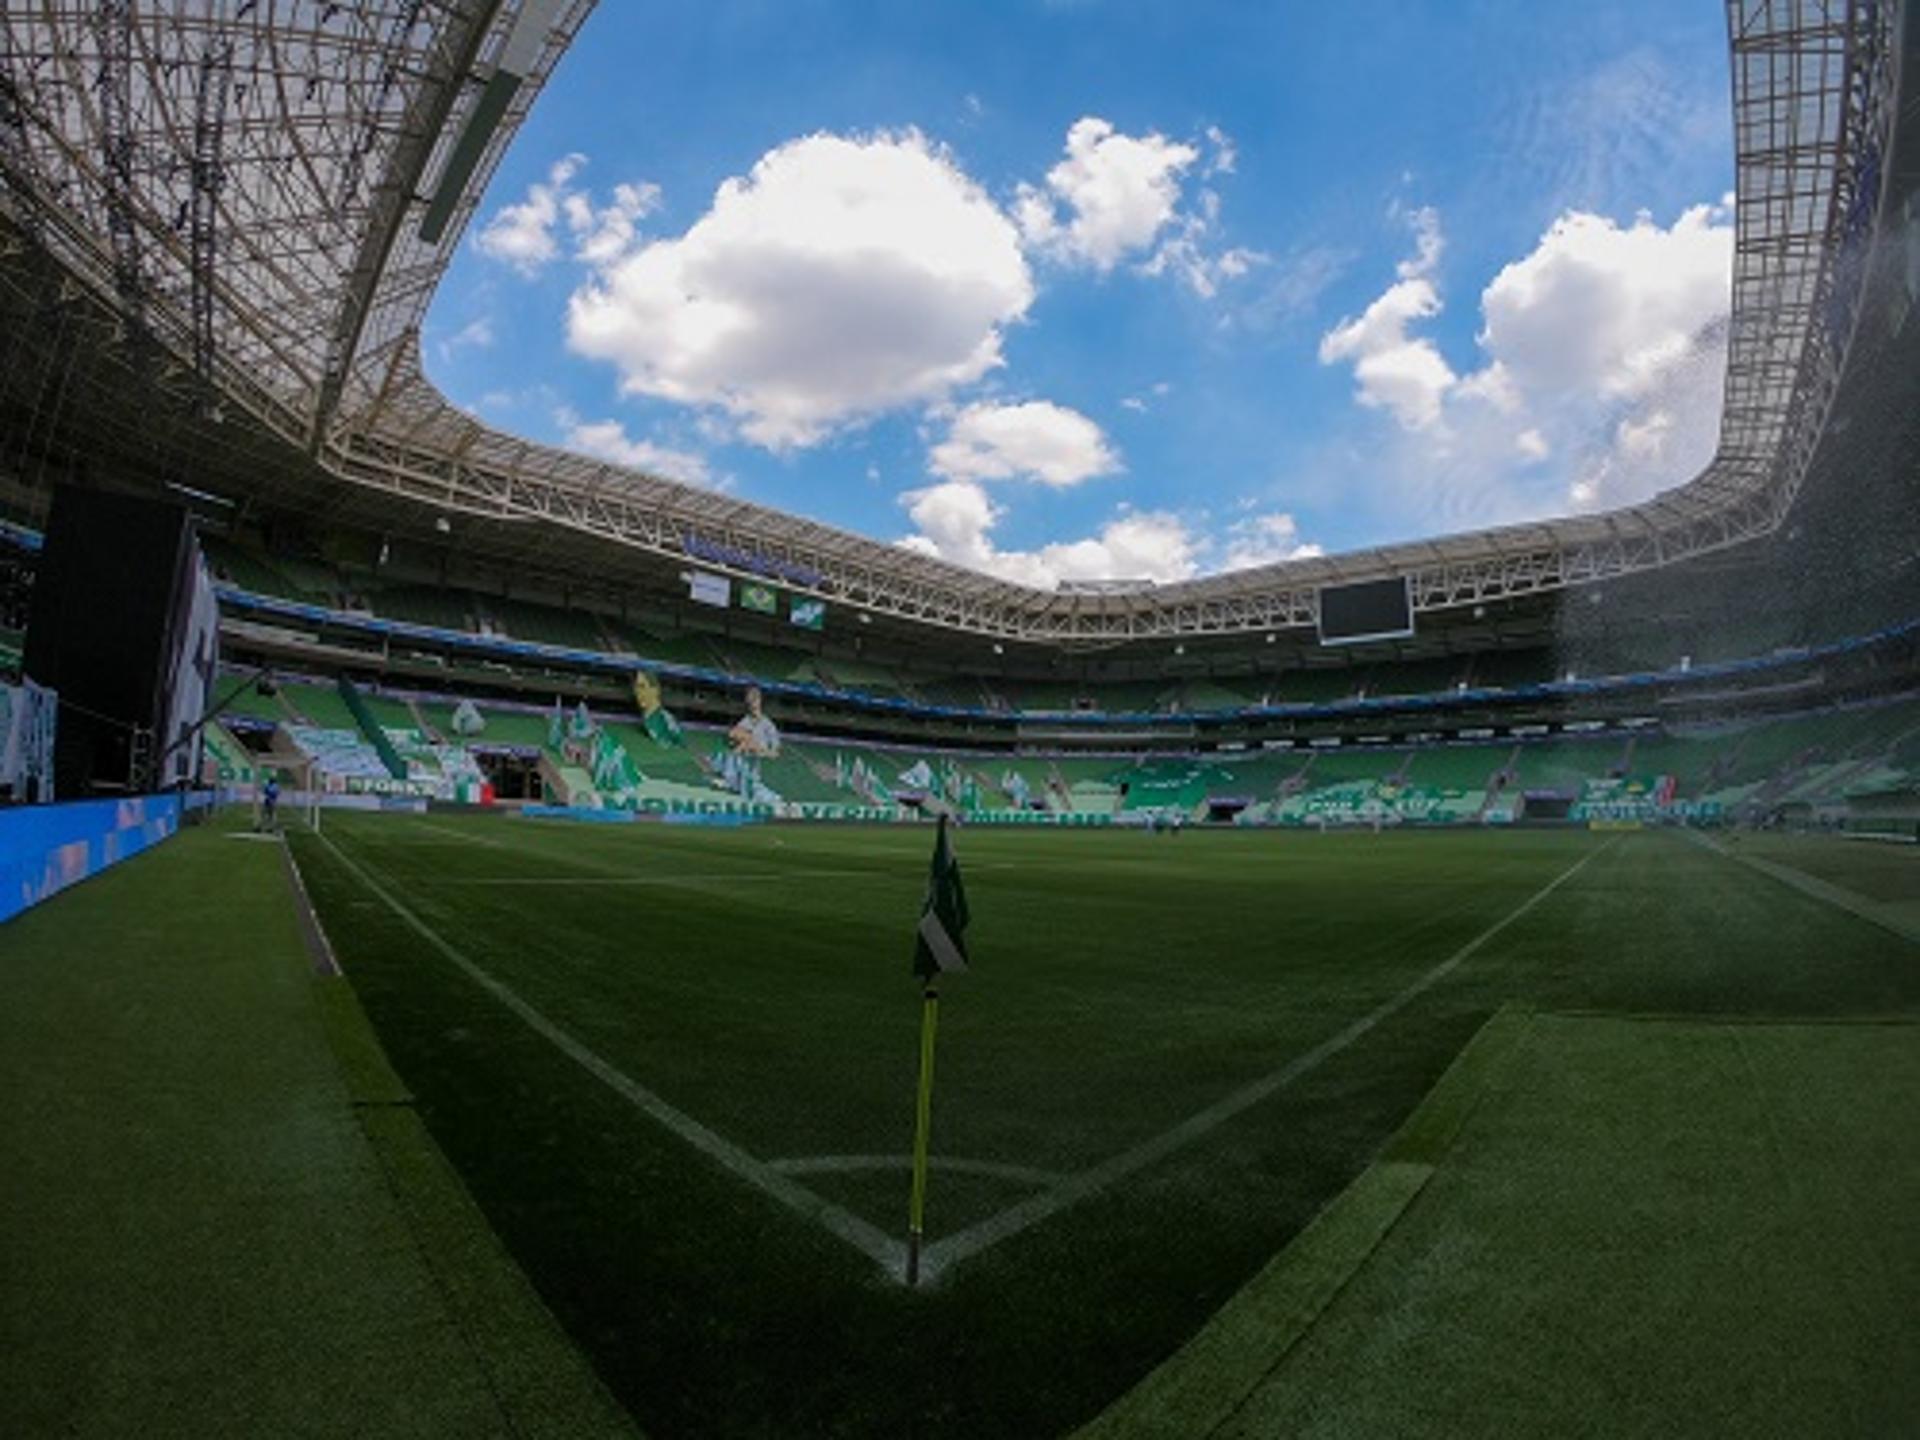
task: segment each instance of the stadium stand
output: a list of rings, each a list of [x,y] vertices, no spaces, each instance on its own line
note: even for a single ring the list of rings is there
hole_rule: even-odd
[[[1259,697],[1211,678],[1199,678],[1186,681],[1179,689],[1179,709],[1188,712],[1200,712],[1238,709],[1255,702]]]
[[[483,614],[490,618],[496,631],[512,638],[589,651],[601,650],[604,645],[601,626],[592,618],[581,613],[510,598],[486,597],[479,602]]]
[[[421,585],[397,585],[381,589],[372,598],[377,613],[387,618],[454,631],[474,631],[475,606],[471,597],[457,590]]]
[[[304,1265],[276,1190],[345,1195],[331,1222],[362,1256],[425,1254],[457,1210],[476,1227],[449,1264],[404,1265],[406,1289],[478,1308],[446,1329],[507,1356],[497,1380],[538,1391],[554,1373],[494,1328],[506,1290],[563,1319],[650,1433],[685,1433],[686,1396],[751,1395],[724,1433],[922,1433],[834,1363],[906,1373],[875,1334],[968,1332],[968,1378],[1010,1360],[1055,1425],[978,1423],[961,1388],[926,1409],[926,1434],[1051,1434],[1094,1417],[1099,1392],[1164,1357],[1282,1242],[1334,1299],[1282,1295],[1283,1320],[1347,1313],[1366,1364],[1414,1281],[1445,1271],[1484,1303],[1510,1233],[1448,1231],[1430,1264],[1381,1265],[1458,1197],[1474,1139],[1418,1096],[1518,1074],[1463,1043],[1494,1005],[1619,1008],[1619,1055],[1692,1054],[1662,1073],[1621,1062],[1608,1108],[1560,1103],[1499,1138],[1540,1188],[1539,1133],[1603,1120],[1639,1187],[1593,1201],[1643,1220],[1678,1188],[1680,1226],[1652,1244],[1614,1245],[1591,1212],[1565,1245],[1645,1261],[1663,1289],[1625,1296],[1628,1323],[1593,1338],[1545,1319],[1552,1280],[1507,1287],[1542,1347],[1395,1370],[1406,1427],[1550,1432],[1526,1394],[1613,1386],[1588,1428],[1668,1433],[1724,1411],[1697,1405],[1750,1335],[1605,1373],[1644,1316],[1698,1326],[1701,1186],[1756,1206],[1760,1244],[1717,1248],[1756,1279],[1730,1303],[1807,1342],[1759,1348],[1757,1398],[1878,1432],[1866,1365],[1903,1352],[1850,1318],[1906,1197],[1886,1200],[1886,1149],[1860,1157],[1852,1212],[1716,1179],[1735,1148],[1755,1175],[1823,1173],[1839,1141],[1769,1133],[1795,1050],[1874,1048],[1835,1096],[1892,1065],[1909,1004],[1910,840],[1920,837],[1920,405],[1919,25],[1911,2],[1729,3],[1737,197],[1731,313],[1706,334],[1726,362],[1719,450],[1696,479],[1627,506],[1175,580],[1026,586],[743,500],[502,433],[434,388],[426,308],[530,107],[593,8],[589,0],[468,6],[46,4],[0,20],[0,668],[21,669],[36,542],[63,486],[122,491],[188,508],[219,586],[223,710],[206,732],[206,808],[269,769],[354,811],[266,847],[189,834],[138,909],[82,918],[43,968],[66,984],[127,943],[106,995],[115,1025],[162,1017],[167,1066],[250,1035],[245,1017],[140,988],[244,975],[272,1035],[343,1036],[338,1063],[249,1053],[225,1092],[303,1101],[247,1108],[241,1129],[190,1131],[170,1104],[166,1173],[228,1203],[204,1212],[117,1174],[149,1150],[120,1111],[155,1102],[134,1051],[69,1031],[71,992],[21,1035],[60,1063],[13,1067],[16,1113],[64,1143],[69,1114],[92,1168],[15,1167],[87,1229],[18,1232],[10,1334],[59,1359],[0,1389],[0,1415],[74,1380],[72,1411],[7,1433],[142,1433],[109,1405],[130,1376],[158,1400],[145,1428],[217,1435],[260,1395],[301,1395],[310,1429],[591,1434],[556,1417],[468,1426],[408,1405],[428,1354],[375,1285],[271,1333],[224,1323]],[[1089,836],[1072,864],[1104,923],[1167,928],[1137,969],[1093,967],[1054,870],[1017,861],[1023,836],[964,834],[985,944],[951,1032],[1010,1122],[941,1119],[952,1238],[1002,1194],[1083,1194],[1089,1225],[908,1304],[834,1238],[796,1247],[763,1202],[806,1191],[898,1221],[898,1134],[866,1127],[911,1040],[905,947],[927,854],[907,824],[934,809],[975,824],[1353,828],[1350,838],[1203,835],[1180,890],[1149,885],[1169,849],[1143,835]],[[1760,876],[1781,829],[1863,831],[1877,868],[1852,897]],[[1234,1356],[1202,1334],[1200,1367],[1246,1364],[1274,1404],[1313,1409],[1295,1363],[1331,1364],[1333,1323],[1281,1356],[1258,1303],[1232,1302],[1267,1331]],[[1111,1178],[1152,1100],[1175,1138],[1225,1092],[1264,1104],[1136,1186]],[[1298,952],[1263,954],[1207,861],[1231,853],[1253,895],[1308,874]],[[1616,1124],[1719,1046],[1736,1124]],[[757,942],[840,925],[856,887],[901,911],[870,968]],[[1328,644],[1338,587],[1360,581],[1407,596],[1410,636]],[[431,1171],[449,1192],[362,1241],[366,1196],[332,1184],[351,1170],[404,1210]],[[316,934],[323,909],[352,981],[321,953],[239,953],[226,937]],[[779,751],[743,760],[728,739],[748,685],[761,686]],[[693,603],[698,572],[779,590],[777,612]],[[1418,1409],[1443,1368],[1497,1392],[1480,1415]],[[1400,1330],[1432,1357],[1476,1327],[1457,1304]],[[1557,1013],[1522,1058],[1548,1072],[1592,1018]],[[754,1342],[823,1314],[787,1371],[770,1375]],[[1261,1431],[1252,1409],[1202,1426],[1186,1408],[1130,1433]],[[186,1364],[158,1365],[166,1309],[203,1321]],[[180,805],[133,766],[103,810]],[[1407,911],[1379,975],[1367,945],[1389,901]],[[1575,829],[1685,825],[1703,834],[1598,842]],[[229,1224],[282,1266],[223,1268]],[[1048,1088],[1092,1097],[1067,1123],[1031,1120]],[[1438,825],[1521,829],[1404,841],[1367,832]],[[543,1287],[472,1283],[511,1253]],[[248,867],[254,903],[230,913],[221,870]],[[240,1389],[209,1383],[252,1355],[276,1362]],[[162,1234],[182,1239],[165,1272],[135,1264]],[[1552,972],[1539,989],[1499,992],[1498,970]],[[1656,1370],[1683,1402],[1645,1424]],[[1590,1288],[1561,1299],[1583,1325],[1607,1310]],[[602,843],[647,874],[588,872]],[[1142,1061],[1191,1045],[1166,1088]],[[690,1138],[759,1191],[676,1151]],[[1467,857],[1424,871],[1393,864],[1417,850]],[[819,853],[784,890],[772,859]],[[1115,1281],[1082,1307],[1072,1271]],[[1004,1066],[1017,1041],[1059,1068]],[[737,855],[754,859],[734,889],[712,880]],[[847,833],[796,822],[901,821]],[[1533,964],[1543,922],[1565,950]],[[1324,1429],[1368,1431],[1328,1406]]]

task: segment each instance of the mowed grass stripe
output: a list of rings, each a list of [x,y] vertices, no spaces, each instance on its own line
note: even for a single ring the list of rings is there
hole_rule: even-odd
[[[1911,941],[1920,942],[1920,919],[1910,919],[1890,905],[1876,902],[1799,869],[1732,849],[1705,833],[1687,830],[1688,838],[1726,859],[1745,866],[1814,899],[1849,913]]]
[[[1265,842],[1278,837],[1009,837],[973,831],[961,839],[975,915],[969,939],[978,962],[945,1015],[935,1148],[942,1153],[1069,1172],[1095,1164],[1204,1108],[1380,1004],[1592,847],[1583,835],[1520,848],[1498,838],[1462,851]],[[930,839],[918,831],[729,833],[736,866],[756,875],[769,860],[801,871],[856,854],[875,876],[781,884],[521,888],[446,884],[492,856],[373,845],[387,816],[331,831],[454,945],[614,1065],[757,1155],[890,1153],[908,1138],[900,1104],[913,1088],[914,992],[906,972]],[[613,841],[597,827],[577,827],[592,864],[715,870],[713,837],[629,826]],[[1370,899],[1363,924],[1316,903],[1335,884],[1352,893],[1357,858]],[[1063,1086],[1034,1083],[1067,1055],[1076,1061]]]
[[[1609,848],[1604,845],[1582,857],[1492,925],[1380,1005],[1303,1054],[1171,1128],[1035,1196],[930,1247],[922,1263],[929,1277],[938,1277],[945,1270],[1188,1146],[1265,1100],[1342,1051],[1446,978],[1503,931],[1533,910]]]
[[[476,984],[579,1066],[664,1127],[765,1195],[816,1223],[870,1257],[890,1273],[905,1270],[904,1246],[867,1222],[801,1186],[627,1076],[577,1040],[462,953],[323,835],[319,842],[364,886],[420,937]]]

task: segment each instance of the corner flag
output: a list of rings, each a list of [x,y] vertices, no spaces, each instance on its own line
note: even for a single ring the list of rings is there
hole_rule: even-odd
[[[913,969],[923,982],[921,1048],[909,1214],[909,1231],[905,1278],[909,1287],[918,1283],[927,1185],[935,1038],[938,1008],[937,979],[943,972],[967,970],[964,934],[969,915],[959,869],[948,835],[948,815],[940,815],[936,844],[918,928]]]
[[[927,890],[918,927],[913,967],[915,974],[928,981],[943,972],[967,970],[967,959],[964,934],[969,914],[960,872],[948,835],[948,815],[941,814]]]

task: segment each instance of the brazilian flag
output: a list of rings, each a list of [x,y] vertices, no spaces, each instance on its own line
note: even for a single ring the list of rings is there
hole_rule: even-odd
[[[970,918],[959,867],[950,841],[948,816],[941,814],[926,894],[918,927],[913,967],[915,974],[925,980],[944,972],[967,970],[967,961],[964,932]]]

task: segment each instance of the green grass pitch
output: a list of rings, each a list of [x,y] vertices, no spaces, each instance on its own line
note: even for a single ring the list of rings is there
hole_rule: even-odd
[[[534,1284],[642,1425],[659,1434],[1048,1435],[1087,1421],[1177,1347],[1365,1167],[1489,1016],[1503,1004],[1639,1015],[1798,1018],[1905,1016],[1920,1010],[1914,943],[1675,836],[1559,833],[1333,834],[962,831],[957,842],[971,904],[973,971],[944,984],[928,1219],[934,1283],[909,1292],[891,1267],[904,1224],[919,1010],[909,963],[931,832],[894,829],[602,827],[477,818],[331,815],[295,849],[335,949],[427,1123]]]

